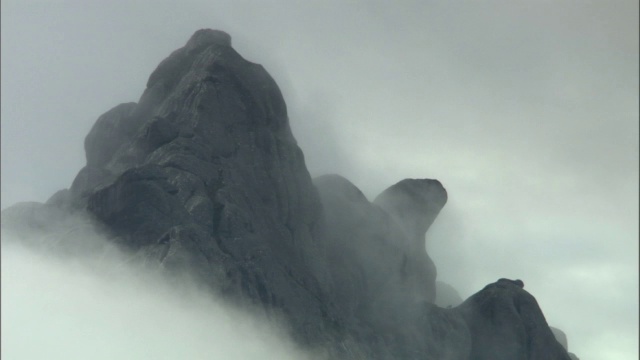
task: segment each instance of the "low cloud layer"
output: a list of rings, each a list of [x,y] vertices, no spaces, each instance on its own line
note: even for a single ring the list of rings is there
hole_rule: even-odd
[[[56,256],[26,247],[4,233],[2,239],[2,359],[135,359],[227,359],[231,360],[264,359],[311,360],[312,356],[297,348],[282,330],[255,315],[227,304],[189,283],[170,284],[158,276],[123,263],[123,258],[114,255],[96,256],[85,258]],[[103,241],[96,238],[85,241]]]

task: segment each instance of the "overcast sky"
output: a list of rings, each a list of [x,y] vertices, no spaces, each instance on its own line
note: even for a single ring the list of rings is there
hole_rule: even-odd
[[[302,148],[313,176],[338,172],[360,187],[370,200],[387,187],[404,178],[438,178],[446,188],[450,199],[428,235],[427,248],[438,268],[439,279],[454,285],[464,298],[501,277],[519,278],[537,299],[550,324],[566,331],[570,350],[584,360],[638,359],[638,124],[638,1],[632,1],[351,1],[43,1],[3,0],[1,12],[2,105],[1,109],[2,209],[18,201],[44,201],[57,190],[68,187],[84,163],[83,139],[99,115],[120,103],[138,100],[153,69],[172,51],[182,46],[197,28],[217,28],[231,33],[234,47],[247,59],[264,65],[280,86],[287,101],[292,129]]]

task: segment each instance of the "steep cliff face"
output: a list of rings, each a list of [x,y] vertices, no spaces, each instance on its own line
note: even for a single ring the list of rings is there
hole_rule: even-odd
[[[448,194],[438,180],[408,179],[393,185],[371,202],[351,182],[335,174],[311,180],[302,153],[289,128],[286,106],[276,83],[261,66],[245,60],[231,46],[231,37],[222,31],[198,30],[183,48],[176,50],[154,70],[139,102],[118,105],[99,118],[85,139],[86,162],[69,189],[54,194],[46,204],[20,204],[2,212],[2,229],[19,233],[35,229],[55,235],[50,247],[64,241],[64,231],[97,226],[113,243],[131,253],[134,260],[155,265],[171,273],[186,271],[216,292],[235,300],[244,301],[283,317],[291,326],[291,333],[301,344],[324,347],[333,359],[566,359],[568,355],[554,338],[534,298],[514,282],[502,281],[488,286],[456,308],[448,309],[435,306],[437,270],[425,250],[425,234],[446,202]],[[70,213],[80,214],[81,222],[71,222]],[[82,248],[82,244],[64,244],[68,248]]]
[[[87,163],[77,176],[69,192],[70,201],[75,207],[84,208],[107,227],[119,242],[168,268],[186,268],[196,272],[202,279],[221,292],[242,297],[281,311],[292,320],[297,334],[304,340],[323,333],[325,325],[331,322],[320,282],[327,283],[324,256],[313,236],[320,214],[320,202],[305,165],[303,155],[290,131],[285,103],[276,84],[262,66],[246,61],[231,46],[230,36],[220,31],[200,30],[194,34],[187,44],[162,62],[150,77],[145,91],[138,103],[120,104],[100,117],[85,139]]]

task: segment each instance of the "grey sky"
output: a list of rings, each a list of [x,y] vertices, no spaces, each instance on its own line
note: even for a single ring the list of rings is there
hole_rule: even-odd
[[[2,208],[23,200],[44,201],[57,190],[69,186],[84,162],[83,139],[98,116],[119,103],[138,100],[154,67],[200,28],[219,28],[232,34],[234,47],[248,60],[263,64],[280,85],[288,105],[291,125],[314,176],[329,172],[341,173],[361,188],[371,200],[386,187],[406,177],[438,178],[447,188],[450,200],[428,235],[428,249],[439,270],[439,278],[454,285],[464,298],[500,277],[521,278],[540,303],[549,323],[567,332],[570,349],[583,359],[637,359],[638,331],[638,3],[633,1],[417,1],[413,2],[333,1],[132,1],[10,1],[2,1]]]

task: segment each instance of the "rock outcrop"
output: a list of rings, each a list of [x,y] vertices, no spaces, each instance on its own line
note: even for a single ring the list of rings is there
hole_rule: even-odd
[[[426,277],[423,281],[423,286],[428,294],[427,300],[434,303],[437,271],[435,265],[425,250],[425,234],[447,201],[447,192],[439,181],[431,179],[405,179],[388,188],[375,198],[374,203],[386,211],[401,228],[405,236],[397,237],[396,242],[403,248],[409,263],[416,263],[426,268],[421,271]]]
[[[113,245],[130,253],[134,261],[149,263],[170,273],[187,272],[218,294],[256,306],[287,321],[296,340],[303,345],[325,348],[331,359],[432,359],[436,360],[495,359],[568,359],[567,353],[554,338],[534,298],[524,290],[522,282],[501,279],[450,310],[436,306],[436,268],[425,250],[425,233],[447,201],[447,192],[436,179],[407,179],[391,186],[370,203],[355,185],[335,174],[311,180],[303,156],[290,130],[285,102],[277,85],[262,66],[246,61],[231,46],[231,37],[222,31],[198,30],[184,47],[173,52],[151,75],[139,103],[120,104],[99,117],[85,140],[86,162],[69,188],[58,192],[44,204],[20,204],[2,212],[2,231],[55,233],[58,240],[47,246],[83,247],[78,244],[55,245],[64,241],[64,231],[91,227],[106,235]]]
[[[547,322],[534,297],[522,288],[522,281],[514,281],[506,279],[500,279],[495,283],[487,285],[484,289],[470,297],[455,310],[460,311],[469,327],[473,344],[470,358],[476,360],[509,360],[526,359],[530,360],[557,359],[569,360],[570,358],[566,351],[555,338]]]
[[[343,177],[336,175],[325,175],[314,180],[320,194],[325,214],[324,240],[335,286],[331,294],[347,332],[356,339],[366,340],[363,346],[373,351],[367,354],[368,358],[402,359],[418,358],[439,359],[465,359],[470,348],[470,340],[467,328],[461,317],[432,305],[435,294],[435,268],[424,250],[424,233],[421,247],[415,245],[418,235],[409,231],[390,214],[374,203],[369,202],[359,189]],[[381,196],[394,192],[394,214],[406,214],[406,219],[421,218],[425,213],[411,211],[416,204],[404,193],[405,189],[395,185],[385,191]],[[420,194],[428,188],[419,187],[411,189]],[[414,231],[426,231],[426,227],[410,228]]]

